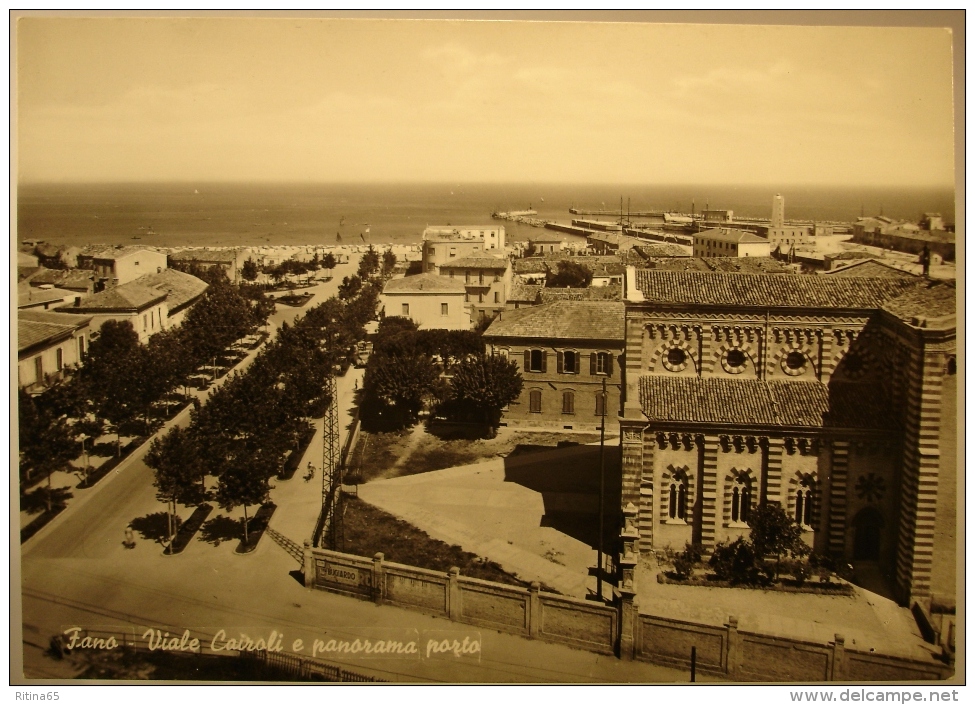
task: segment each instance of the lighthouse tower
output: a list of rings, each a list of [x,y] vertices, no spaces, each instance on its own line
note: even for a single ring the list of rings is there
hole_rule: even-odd
[[[771,220],[770,225],[774,228],[780,228],[784,226],[784,197],[779,194],[776,194],[773,199]]]

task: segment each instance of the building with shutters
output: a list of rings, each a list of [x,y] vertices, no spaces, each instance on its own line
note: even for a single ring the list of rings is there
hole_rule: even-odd
[[[18,327],[18,386],[30,392],[41,392],[51,383],[62,378],[67,370],[80,365],[91,335],[91,318],[35,310],[18,311],[17,321]]]
[[[718,543],[748,535],[747,517],[761,503],[778,502],[803,529],[805,540],[813,550],[852,564],[857,574],[881,575],[900,603],[954,610],[957,464],[955,283],[910,277],[772,276],[757,274],[639,270],[630,267],[625,280],[625,381],[621,422],[622,476],[621,510],[634,516],[635,535],[623,534],[624,553],[681,548],[690,541],[710,552]]]
[[[597,430],[605,411],[607,429],[615,429],[618,423],[624,370],[620,362],[623,349],[623,304],[619,301],[561,301],[502,312],[484,333],[487,354],[504,356],[517,362],[524,381],[522,393],[503,413],[502,426],[541,426],[577,430]],[[607,393],[603,396],[603,382]]]
[[[467,330],[471,328],[470,314],[465,301],[466,290],[462,280],[427,273],[406,277],[390,279],[385,285],[380,298],[381,307],[385,316],[400,316],[413,320],[421,330],[431,329]]]

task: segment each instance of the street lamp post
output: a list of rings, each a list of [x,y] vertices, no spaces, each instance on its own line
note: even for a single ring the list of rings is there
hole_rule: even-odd
[[[85,446],[85,442],[88,438],[87,434],[82,433],[78,437],[82,447],[83,462],[84,464],[82,469],[85,485],[87,485],[89,470],[89,459],[87,450]]]
[[[600,451],[600,473],[599,496],[599,528],[597,562],[597,597],[602,600],[602,584],[604,536],[604,499],[605,453],[604,446],[605,438],[606,394],[606,381],[604,377],[602,381],[601,402]]]

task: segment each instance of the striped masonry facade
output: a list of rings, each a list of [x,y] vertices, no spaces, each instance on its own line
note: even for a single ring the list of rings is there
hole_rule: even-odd
[[[717,436],[704,435],[703,462],[703,480],[701,490],[702,521],[701,530],[701,540],[706,549],[712,548],[715,544],[715,529],[717,521],[716,510],[717,459],[719,448],[719,440]]]
[[[942,379],[944,354],[940,351],[929,351],[922,355],[916,353],[912,355],[912,367],[921,367],[921,374],[914,376],[906,397],[905,434],[906,448],[911,449],[905,454],[901,520],[898,545],[897,566],[898,585],[903,594],[912,600],[930,595],[940,455],[939,438],[940,434]]]
[[[782,477],[782,469],[784,446],[784,440],[781,438],[769,438],[767,444],[767,466],[765,496],[765,501],[782,503],[781,485]]]
[[[834,342],[834,334],[829,330],[821,330],[819,338],[820,346],[820,362],[818,378],[823,382],[827,383],[835,370],[836,366],[836,361],[833,354]]]
[[[702,326],[700,333],[700,361],[701,377],[705,374],[710,375],[713,371],[717,361],[713,355],[714,330],[709,326]]]
[[[830,484],[829,511],[829,532],[828,543],[830,555],[843,556],[845,552],[846,540],[847,484],[850,446],[848,441],[835,440],[832,445],[832,454]]]
[[[652,550],[653,535],[655,458],[656,440],[654,433],[644,432],[643,437],[642,477],[640,487],[640,497],[638,521],[638,526],[640,535],[639,546],[640,551],[648,551]]]
[[[646,331],[641,318],[627,317],[625,329],[625,345],[626,375],[627,379],[638,379],[642,371],[642,361],[643,341]]]

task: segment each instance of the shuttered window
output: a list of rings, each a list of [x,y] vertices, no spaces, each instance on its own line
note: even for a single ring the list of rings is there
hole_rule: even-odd
[[[524,351],[524,370],[531,372],[546,372],[546,360],[547,356],[545,350],[535,349]]]
[[[541,413],[541,390],[532,390],[529,395],[530,407],[530,413]]]
[[[570,391],[563,392],[562,414],[574,414],[574,392]]]

